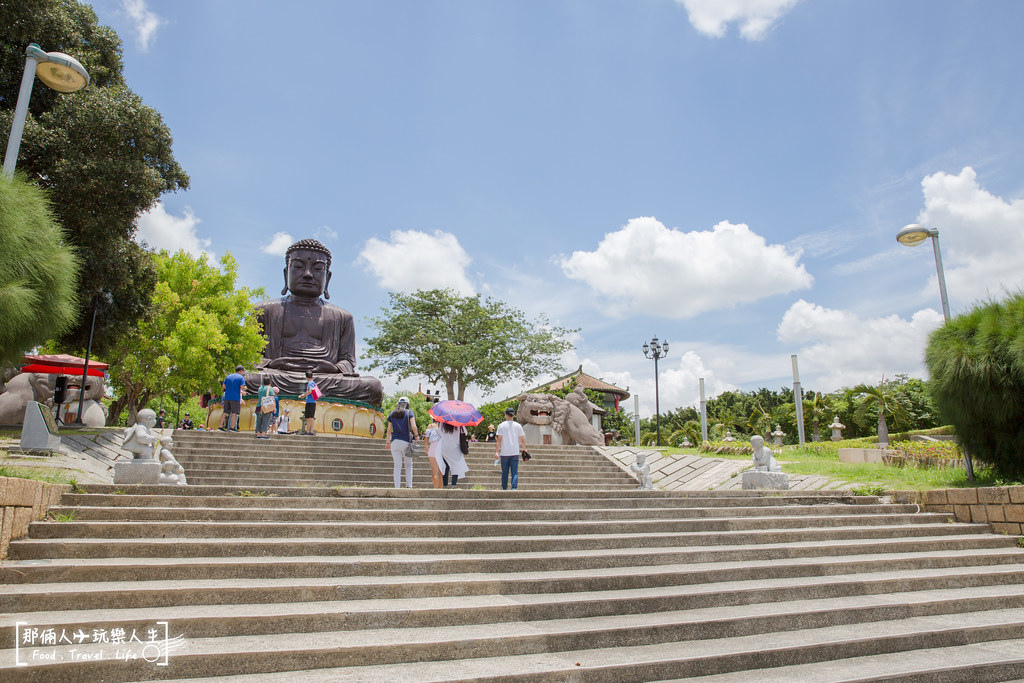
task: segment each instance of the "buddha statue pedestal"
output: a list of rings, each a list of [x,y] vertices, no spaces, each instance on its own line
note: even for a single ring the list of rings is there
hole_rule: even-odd
[[[385,429],[384,414],[377,408],[369,404],[351,400],[322,397],[317,403],[314,427],[317,434],[336,435],[349,435],[380,439],[384,437]],[[302,426],[305,401],[294,395],[279,394],[279,415],[289,417],[290,431],[298,432]],[[255,413],[258,407],[255,395],[245,396],[245,404],[241,409],[238,426],[239,430],[252,432],[255,428]],[[209,430],[216,430],[220,424],[222,408],[219,398],[211,402],[205,426]]]

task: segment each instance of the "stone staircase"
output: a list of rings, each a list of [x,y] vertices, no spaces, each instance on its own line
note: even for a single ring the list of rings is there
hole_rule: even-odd
[[[1014,537],[991,534],[988,525],[955,524],[944,514],[920,514],[918,507],[835,493],[671,492],[587,489],[502,491],[363,488],[120,487],[88,485],[50,511],[57,520],[32,523],[29,538],[11,543],[11,560],[0,563],[0,645],[0,681],[109,681],[224,677],[229,681],[644,681],[704,676],[713,681],[1004,680],[1024,677],[1024,554]],[[82,635],[83,643],[40,645],[44,633]],[[100,633],[121,642],[93,642]]]
[[[328,486],[393,487],[393,459],[383,440],[349,436],[319,436],[279,435],[267,440],[256,440],[253,434],[175,430],[173,452],[186,471],[189,484],[204,485],[262,487],[271,486]],[[588,446],[541,446],[530,446],[532,459],[519,467],[519,488],[525,490],[578,489],[624,490],[638,488],[635,479]],[[494,466],[494,444],[472,443],[466,459],[470,469],[468,475],[460,479],[459,487],[500,489],[500,469]],[[425,454],[414,458],[414,487],[431,487],[430,468]]]

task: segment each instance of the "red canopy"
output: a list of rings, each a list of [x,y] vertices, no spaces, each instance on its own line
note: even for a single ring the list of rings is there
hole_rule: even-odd
[[[55,374],[80,375],[85,367],[85,359],[65,354],[56,354],[52,355],[28,355],[24,356],[26,365],[22,368],[22,372],[29,372]],[[88,366],[88,376],[104,377],[103,370],[109,368],[108,364],[90,359]]]

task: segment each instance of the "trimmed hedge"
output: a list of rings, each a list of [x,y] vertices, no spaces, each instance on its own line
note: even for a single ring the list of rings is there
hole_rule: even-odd
[[[953,319],[930,335],[925,358],[931,377],[929,390],[945,422],[953,425],[960,445],[975,458],[991,465],[1001,477],[1017,479],[1024,475],[1024,294],[1018,293],[1003,301],[980,304],[970,311]]]

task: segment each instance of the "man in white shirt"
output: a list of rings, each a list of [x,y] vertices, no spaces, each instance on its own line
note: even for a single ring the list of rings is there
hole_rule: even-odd
[[[518,462],[521,450],[525,450],[526,446],[524,431],[521,425],[514,421],[515,412],[511,407],[505,410],[505,421],[497,429],[497,436],[495,457],[501,460],[501,481],[503,490],[507,490],[511,473],[511,487],[514,491],[518,485]]]

